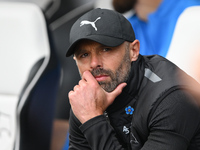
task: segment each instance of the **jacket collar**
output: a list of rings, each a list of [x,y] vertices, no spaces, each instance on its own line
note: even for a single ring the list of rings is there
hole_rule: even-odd
[[[139,90],[141,83],[142,80],[144,75],[144,61],[143,56],[139,55],[137,61],[132,62],[131,67],[131,71],[129,77],[129,78],[126,83],[127,83],[127,85],[123,90],[121,94],[117,97],[113,103],[113,104],[108,107],[107,112],[114,111],[119,109],[125,106],[126,105],[135,98]]]

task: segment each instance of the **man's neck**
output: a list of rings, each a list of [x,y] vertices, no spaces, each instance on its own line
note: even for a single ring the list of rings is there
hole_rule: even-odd
[[[156,11],[162,1],[163,0],[138,0],[138,1],[135,6],[134,9],[137,15],[140,19],[144,21],[148,21],[148,15],[153,12]]]

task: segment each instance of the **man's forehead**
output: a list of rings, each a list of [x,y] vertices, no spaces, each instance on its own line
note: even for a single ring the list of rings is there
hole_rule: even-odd
[[[86,39],[84,39],[80,41],[76,44],[74,54],[78,54],[82,52],[84,52],[90,49],[91,51],[91,49],[96,50],[101,50],[103,48],[107,48],[105,47],[110,48],[115,48],[125,45],[125,43],[130,43],[126,41],[124,42],[120,45],[113,47],[104,45],[95,41]]]

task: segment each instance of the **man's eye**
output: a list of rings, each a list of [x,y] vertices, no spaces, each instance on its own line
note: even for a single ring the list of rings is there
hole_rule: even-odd
[[[111,50],[111,48],[105,48],[102,50],[106,52]]]
[[[85,53],[83,54],[79,57],[84,58],[88,56],[88,53]]]

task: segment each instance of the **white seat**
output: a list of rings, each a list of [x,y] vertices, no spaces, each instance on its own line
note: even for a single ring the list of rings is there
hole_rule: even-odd
[[[43,14],[39,7],[34,4],[30,3],[14,2],[0,2],[0,150],[12,150],[15,142],[15,149],[19,149],[20,145],[20,117],[22,109],[27,101],[30,93],[42,75],[49,64],[50,56],[50,49],[48,36],[45,19]],[[40,65],[36,68],[32,68],[40,61]],[[30,73],[34,73],[31,76]]]

